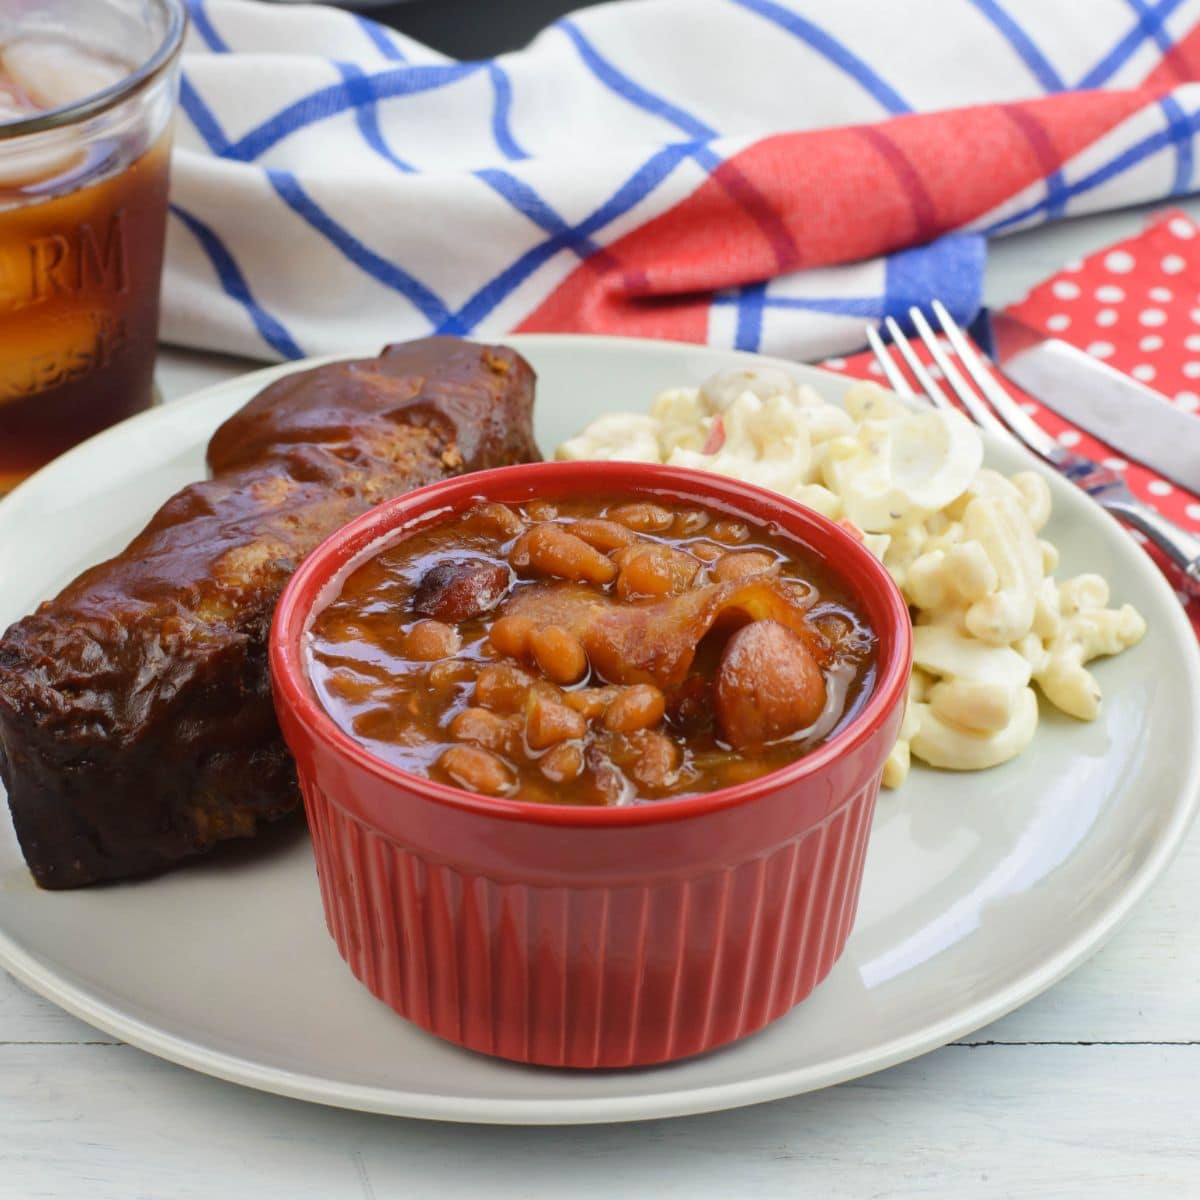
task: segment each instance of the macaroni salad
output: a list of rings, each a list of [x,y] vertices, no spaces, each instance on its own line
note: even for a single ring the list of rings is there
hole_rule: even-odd
[[[839,408],[776,367],[721,371],[697,388],[668,389],[655,399],[648,414],[605,414],[557,449],[560,460],[615,459],[658,462],[713,471],[777,490],[846,525],[882,561],[908,601],[914,624],[914,661],[904,725],[884,771],[884,785],[896,788],[907,776],[912,756],[939,769],[978,770],[1005,762],[1026,749],[1036,732],[1039,706],[1033,683],[1052,705],[1083,721],[1099,713],[1102,692],[1086,664],[1098,656],[1116,654],[1142,638],[1146,623],[1132,606],[1111,607],[1108,583],[1096,573],[1057,579],[1058,550],[1039,535],[1050,516],[1051,497],[1044,479],[1029,470],[1006,477],[982,465],[983,446],[975,427],[957,411],[911,409],[871,382],[852,382]]]

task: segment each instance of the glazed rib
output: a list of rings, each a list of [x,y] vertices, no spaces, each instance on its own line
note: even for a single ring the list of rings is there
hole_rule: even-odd
[[[516,352],[446,337],[389,347],[377,358],[323,366],[273,383],[218,429],[207,448],[211,479],[188,486],[167,502],[122,554],[85,572],[56,597],[11,627],[0,641],[0,769],[18,838],[34,879],[43,887],[63,889],[154,872],[293,812],[299,805],[294,768],[278,731],[270,696],[265,644],[275,602],[298,563],[323,537],[382,500],[456,473],[538,459],[532,432],[533,372]]]

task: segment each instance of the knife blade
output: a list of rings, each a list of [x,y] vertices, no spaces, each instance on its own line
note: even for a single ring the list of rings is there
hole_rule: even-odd
[[[1078,426],[1113,446],[1122,456],[1137,460],[1192,492],[1200,491],[1200,419],[1175,407],[1165,395],[1120,372],[1087,353],[1001,312],[988,313],[995,361],[1001,372],[1034,398]]]

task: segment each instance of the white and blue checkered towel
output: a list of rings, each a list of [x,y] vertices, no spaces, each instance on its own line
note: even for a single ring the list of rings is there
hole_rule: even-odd
[[[986,236],[1071,214],[1177,194],[1193,188],[1200,89],[1200,0],[636,0],[593,8],[553,24],[524,51],[483,62],[456,62],[356,15],[325,7],[263,5],[243,0],[192,0],[172,189],[163,333],[167,341],[267,358],[364,348],[433,332],[496,335],[516,329],[565,329],[677,338],[812,358],[860,345],[862,324],[938,294],[964,319],[979,305]]]

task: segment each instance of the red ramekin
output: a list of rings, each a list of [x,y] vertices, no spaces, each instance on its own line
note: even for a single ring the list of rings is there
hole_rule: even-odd
[[[855,916],[869,831],[882,768],[901,722],[911,655],[909,612],[886,571],[853,537],[810,509],[758,487],[708,473],[621,461],[517,466],[456,477],[383,504],[329,537],[301,565],[278,604],[269,645],[278,720],[297,762],[329,930],[354,974],[379,998],[420,1027],[474,1050],[528,1063],[587,1068],[644,1065],[695,1055],[754,1032],[794,1007],[826,976],[843,950]],[[332,598],[347,572],[402,533],[443,520],[482,498],[506,502],[611,494],[699,503],[797,539],[839,576],[878,637],[878,677],[865,707],[834,737],[797,762],[751,782],[695,796],[611,808],[544,805],[476,795],[388,765],[341,730],[326,713],[307,678],[303,643],[315,612]]]

